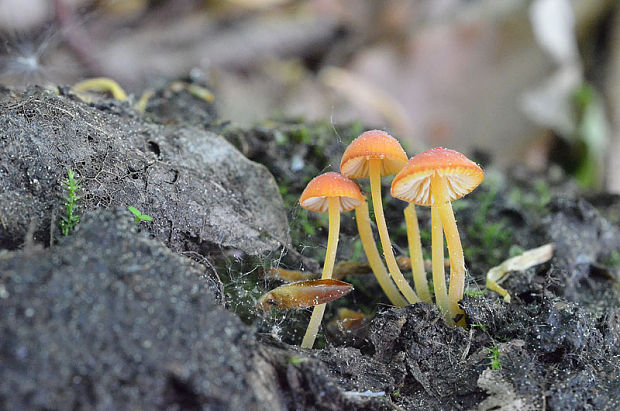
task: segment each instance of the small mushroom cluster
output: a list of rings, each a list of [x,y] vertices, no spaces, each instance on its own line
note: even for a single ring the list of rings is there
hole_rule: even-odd
[[[312,348],[327,303],[351,291],[352,287],[331,279],[338,241],[341,212],[355,210],[359,235],[370,266],[381,287],[392,304],[396,306],[432,301],[424,268],[421,243],[415,205],[430,206],[432,223],[432,273],[435,301],[449,324],[464,325],[464,315],[458,304],[463,296],[465,281],[465,268],[463,252],[452,208],[451,202],[467,194],[480,184],[484,177],[482,169],[462,154],[446,148],[435,148],[416,155],[410,159],[395,138],[380,130],[371,130],[360,135],[345,149],[340,166],[340,173],[329,172],[313,178],[300,197],[300,205],[307,210],[329,213],[329,231],[326,255],[320,285],[307,281],[284,286],[286,295],[299,301],[298,295],[304,294],[305,298],[297,306],[315,306],[302,343],[303,348]],[[382,207],[381,177],[396,174],[391,187],[392,196],[408,202],[405,214],[413,280],[415,291],[402,274],[393,252]],[[368,205],[358,186],[352,179],[369,178],[375,219],[387,268],[383,264],[372,235]],[[444,270],[444,233],[446,238],[450,263],[450,281],[447,289]],[[267,294],[278,299],[280,287]],[[291,286],[300,290],[291,294]]]

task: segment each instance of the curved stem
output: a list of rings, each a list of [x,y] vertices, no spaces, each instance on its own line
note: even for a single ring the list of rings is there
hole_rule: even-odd
[[[381,259],[375,242],[372,233],[367,202],[363,200],[362,204],[355,209],[357,226],[361,241],[369,264],[379,284],[393,305],[401,307],[408,305],[401,295],[391,279]]]
[[[338,243],[340,227],[340,209],[338,197],[328,197],[329,228],[328,241],[324,265],[321,279],[330,279],[332,275]],[[312,315],[301,345],[302,348],[312,348],[316,338],[320,324],[322,320],[326,304],[321,304],[314,307]]]
[[[447,189],[447,184],[444,178],[435,173],[431,178],[431,188],[442,224],[444,229],[449,254],[451,271],[450,278],[448,296],[449,300],[450,314],[452,318],[460,317],[457,322],[458,325],[464,325],[464,313],[457,304],[463,297],[465,281],[465,268],[463,251],[458,231],[451,204],[448,198]]]
[[[432,273],[434,290],[436,303],[448,323],[452,324],[451,317],[449,311],[449,306],[447,288],[445,279],[444,258],[444,249],[443,230],[437,207],[431,205],[432,260]]]
[[[383,212],[382,203],[380,177],[381,159],[369,159],[369,165],[371,192],[376,223],[379,233],[385,259],[391,276],[401,292],[411,305],[421,301],[403,276],[396,261],[392,248]]]
[[[410,203],[405,209],[404,213],[405,217],[412,272],[416,291],[421,300],[425,302],[432,303],[431,297],[425,272],[420,235],[418,220],[414,204]]]

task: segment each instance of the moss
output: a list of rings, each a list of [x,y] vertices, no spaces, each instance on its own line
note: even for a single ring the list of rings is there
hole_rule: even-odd
[[[486,294],[486,290],[469,289],[469,288],[464,291],[465,296],[474,298],[479,297],[480,297]]]
[[[498,189],[496,185],[492,183],[488,184],[483,184],[480,191],[477,195],[474,204],[471,200],[467,200],[467,206],[475,207],[471,223],[467,225],[465,230],[466,238],[463,242],[464,246],[464,251],[466,259],[470,261],[484,261],[490,266],[497,265],[506,258],[513,243],[513,231],[509,228],[507,219],[501,219],[494,222],[490,222],[489,213],[495,202],[496,197],[498,193]]]
[[[609,267],[616,267],[620,266],[620,251],[614,250],[609,256],[609,257],[605,259],[604,264]]]
[[[524,191],[516,187],[509,192],[507,196],[512,202],[526,209],[530,209],[538,214],[544,214],[547,210],[547,206],[551,200],[551,190],[547,182],[541,179],[536,179],[533,184],[534,191]]]

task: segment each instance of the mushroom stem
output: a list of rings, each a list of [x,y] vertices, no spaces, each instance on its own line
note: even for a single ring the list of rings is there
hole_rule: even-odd
[[[418,220],[414,204],[410,203],[405,209],[404,213],[406,224],[409,249],[410,253],[411,267],[413,277],[416,291],[420,299],[425,302],[432,303],[431,297],[425,272],[420,235]]]
[[[399,268],[394,255],[388,233],[382,206],[381,185],[380,181],[381,175],[381,159],[371,159],[368,160],[369,166],[369,173],[372,198],[375,218],[382,246],[385,259],[391,276],[401,292],[411,305],[421,301],[403,276]]]
[[[452,323],[449,313],[449,309],[448,296],[445,278],[444,259],[444,244],[442,226],[437,207],[431,205],[431,216],[432,252],[432,273],[434,290],[436,303],[443,315],[447,318],[449,323]]]
[[[355,209],[356,217],[356,221],[361,241],[369,264],[379,284],[390,301],[394,305],[400,307],[406,306],[408,304],[401,295],[391,279],[381,259],[375,242],[372,234],[369,215],[368,204],[365,200]]]
[[[329,217],[328,226],[329,227],[328,240],[326,254],[321,279],[331,279],[335,261],[337,248],[339,239],[340,223],[340,206],[338,197],[328,197],[328,213]]]
[[[458,303],[463,297],[465,281],[465,274],[464,255],[453,211],[448,195],[448,188],[445,179],[435,172],[431,178],[431,188],[435,202],[436,207],[440,217],[446,237],[446,241],[448,249],[451,270],[448,295],[450,316],[453,319],[461,315],[457,322],[458,325],[464,325],[464,313],[458,305]]]
[[[323,317],[326,306],[326,304],[321,304],[314,307],[309,324],[304,336],[301,346],[301,348],[307,348],[311,349],[313,347],[318,331],[321,322]]]
[[[324,265],[321,279],[330,279],[332,275],[335,260],[340,228],[340,205],[338,197],[328,197],[328,207],[329,219],[328,224],[329,230],[327,247]],[[318,330],[324,314],[326,304],[321,304],[314,307],[309,324],[300,347],[304,348],[312,348],[315,341]]]

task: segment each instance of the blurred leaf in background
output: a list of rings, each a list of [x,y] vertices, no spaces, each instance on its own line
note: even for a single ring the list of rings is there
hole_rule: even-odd
[[[578,49],[574,7],[570,0],[535,0],[530,7],[530,19],[535,37],[539,45],[552,59],[557,66],[556,71],[544,82],[523,94],[522,109],[531,120],[554,131],[564,142],[563,149],[554,154],[557,161],[571,174],[575,177],[582,188],[599,190],[603,188],[605,164],[605,152],[609,142],[609,130],[604,99],[591,83],[585,80],[582,60]]]
[[[585,83],[575,92],[575,102],[578,112],[578,124],[576,132],[577,142],[584,147],[583,155],[574,173],[575,176],[580,185],[584,188],[599,190],[603,188],[603,182],[606,148],[609,141],[609,129],[604,100],[599,92],[590,83]]]

